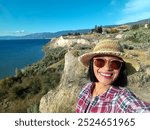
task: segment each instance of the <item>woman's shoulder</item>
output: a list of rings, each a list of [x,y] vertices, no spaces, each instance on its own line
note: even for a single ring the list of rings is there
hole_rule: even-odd
[[[121,91],[120,90],[120,94],[131,96],[136,97],[136,95],[127,87],[120,87]]]
[[[117,87],[113,87],[113,91],[114,90],[119,94],[129,94],[134,95],[130,90],[128,87],[123,87],[119,86]]]
[[[122,98],[124,100],[131,100],[129,101],[137,99],[136,95],[128,88],[126,87],[113,87],[113,92],[114,90],[116,94],[115,94],[118,98]]]
[[[131,91],[126,87],[116,86],[118,87],[113,86],[111,90],[112,92],[113,90],[115,94],[116,93],[120,95],[123,94],[131,94]]]
[[[150,104],[147,103],[147,104],[143,101],[141,100],[136,96],[135,95],[130,89],[125,87],[126,88],[122,87],[117,87],[116,90],[117,88],[117,93],[115,97],[116,98],[114,98],[118,105],[117,113],[118,112],[125,112],[129,113],[136,112],[140,113],[141,112],[150,112]]]

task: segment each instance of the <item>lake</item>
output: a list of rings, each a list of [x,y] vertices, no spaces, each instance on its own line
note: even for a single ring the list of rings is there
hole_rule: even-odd
[[[16,68],[20,69],[28,65],[36,62],[42,59],[44,55],[44,52],[42,51],[42,47],[50,41],[50,39],[30,39],[26,40],[0,40],[0,79],[10,76],[11,76],[15,74],[15,70]]]

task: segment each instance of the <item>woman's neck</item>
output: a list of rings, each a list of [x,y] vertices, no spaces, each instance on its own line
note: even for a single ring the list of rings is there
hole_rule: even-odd
[[[110,87],[110,85],[104,85],[98,82],[99,83],[95,83],[95,85],[93,89],[92,94],[93,97],[104,94]]]

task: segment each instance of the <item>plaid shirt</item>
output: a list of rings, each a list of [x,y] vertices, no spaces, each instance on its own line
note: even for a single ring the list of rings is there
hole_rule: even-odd
[[[150,112],[150,104],[142,101],[137,98],[136,97],[133,93],[126,88],[119,87],[117,88],[112,86],[103,94],[92,98],[91,92],[93,87],[94,87],[94,84],[90,83],[87,83],[82,90],[79,95],[77,104],[76,108],[76,112],[79,113],[135,113]]]

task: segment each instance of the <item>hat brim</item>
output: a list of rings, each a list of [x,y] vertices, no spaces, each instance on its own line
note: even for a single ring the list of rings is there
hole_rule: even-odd
[[[123,59],[124,63],[125,61],[127,72],[127,74],[130,75],[138,71],[139,71],[140,67],[140,65],[138,61],[133,56],[126,54],[122,52],[105,51],[104,51],[99,51],[101,52],[92,52],[86,53],[82,55],[79,57],[79,61],[86,67],[90,66],[89,65],[89,62],[92,58],[96,56],[107,55],[115,56],[120,58]]]

